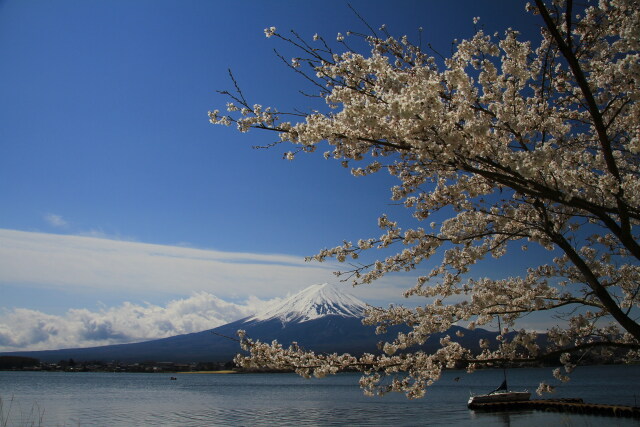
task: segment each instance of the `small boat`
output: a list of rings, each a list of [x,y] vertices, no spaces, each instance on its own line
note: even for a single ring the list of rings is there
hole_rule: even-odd
[[[506,402],[529,401],[531,392],[525,391],[512,391],[508,390],[506,378],[499,387],[487,394],[477,395],[471,395],[468,401],[468,407],[471,408],[476,404],[485,403]]]
[[[503,366],[503,374],[504,378],[502,384],[496,389],[487,394],[477,395],[471,395],[468,401],[468,408],[473,408],[475,405],[480,404],[500,402],[518,402],[530,400],[530,392],[526,391],[509,391],[507,384],[507,377],[506,368]],[[500,318],[498,315],[498,330],[500,334],[502,331]]]

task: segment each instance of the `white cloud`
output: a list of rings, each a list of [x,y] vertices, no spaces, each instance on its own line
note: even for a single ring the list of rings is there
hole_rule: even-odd
[[[228,252],[115,240],[93,237],[50,234],[0,229],[0,283],[34,285],[67,290],[107,290],[115,292],[157,292],[175,295],[201,291],[210,292],[224,299],[243,299],[251,295],[261,298],[273,298],[296,292],[309,285],[333,280],[332,271],[336,268],[328,264],[306,263],[302,258],[288,255]]]
[[[55,227],[62,228],[67,226],[67,222],[59,215],[51,213],[49,213],[44,216],[45,221],[49,224]]]
[[[4,311],[0,316],[0,351],[35,350],[96,346],[143,341],[210,329],[250,315],[279,300],[265,301],[252,297],[242,304],[229,303],[207,292],[196,292],[191,297],[170,301],[165,307],[149,304],[140,305],[126,302],[119,306],[95,311],[84,309],[71,309],[61,316],[47,314],[40,311],[18,308]]]
[[[128,302],[116,307],[105,307],[98,311],[83,309],[69,309],[62,316],[47,314],[47,301],[37,300],[38,310],[3,306],[0,299],[0,351],[49,349],[84,346],[94,346],[146,340],[209,329],[249,315],[265,301],[283,298],[316,283],[335,282],[333,271],[339,267],[332,263],[307,263],[300,257],[277,254],[261,254],[197,249],[181,246],[159,245],[86,236],[62,235],[0,229],[0,285],[5,284],[27,295],[35,289],[45,288],[69,295],[81,293],[85,302],[88,295],[115,294],[122,301],[139,300],[140,295],[150,295],[155,303],[178,297],[164,306],[148,304],[140,305]],[[352,288],[345,284],[347,291],[364,300],[380,306],[401,299],[402,288],[411,287],[413,278],[380,279],[375,285]],[[69,308],[75,303],[70,299]]]

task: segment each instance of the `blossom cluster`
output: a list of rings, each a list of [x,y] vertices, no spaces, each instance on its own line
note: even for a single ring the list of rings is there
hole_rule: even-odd
[[[300,348],[246,341],[250,356],[237,359],[242,366],[292,367],[304,375],[322,375],[353,366],[365,372],[361,385],[367,392],[405,391],[409,397],[421,397],[425,388],[438,378],[441,370],[464,360],[470,369],[500,361],[532,361],[557,352],[565,369],[553,375],[564,382],[574,366],[570,355],[598,347],[619,347],[629,350],[629,357],[638,357],[640,326],[637,321],[640,304],[640,96],[640,10],[635,0],[610,0],[583,7],[578,13],[559,0],[548,6],[539,0],[527,7],[543,21],[539,45],[521,39],[517,30],[491,36],[480,30],[470,39],[457,42],[453,54],[443,62],[426,54],[406,38],[364,36],[372,48],[368,55],[352,51],[334,53],[320,36],[313,36],[319,48],[284,37],[271,26],[264,34],[284,40],[303,50],[292,66],[310,65],[308,79],[315,79],[330,112],[313,111],[296,123],[281,121],[277,110],[248,105],[240,93],[226,109],[235,115],[221,116],[218,110],[210,113],[212,124],[236,123],[240,131],[259,128],[279,131],[280,141],[296,147],[286,155],[292,160],[298,152],[312,152],[322,144],[330,145],[324,156],[339,161],[359,177],[387,171],[399,180],[391,190],[391,199],[411,209],[417,221],[429,221],[429,226],[405,229],[385,215],[379,218],[380,235],[322,250],[308,260],[353,262],[363,251],[400,246],[395,254],[345,272],[354,284],[369,283],[389,273],[414,270],[424,261],[441,255],[441,262],[421,276],[405,296],[425,297],[426,305],[413,309],[395,306],[370,310],[366,321],[384,331],[387,325],[407,324],[412,328],[381,347],[385,354],[353,358],[347,355],[315,355]],[[481,353],[473,355],[453,341],[443,340],[441,350],[431,356],[415,350],[431,335],[459,324],[473,328],[491,323],[498,315],[512,334],[501,333],[497,350],[486,342]],[[472,267],[480,260],[491,258],[497,261],[516,246],[525,250],[533,244],[560,254],[548,264],[534,265],[520,276],[503,278],[472,277]],[[548,332],[549,347],[539,347],[536,332],[516,329],[520,317],[533,312],[548,312],[566,321]],[[454,212],[444,222],[431,221],[439,212]],[[385,383],[384,376],[403,371],[405,375]],[[553,386],[543,383],[538,391],[551,391]],[[337,35],[340,43],[352,35]]]

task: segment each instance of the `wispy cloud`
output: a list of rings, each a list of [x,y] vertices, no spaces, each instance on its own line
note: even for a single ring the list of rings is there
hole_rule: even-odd
[[[175,295],[201,291],[210,292],[224,299],[243,299],[251,295],[261,298],[269,298],[287,295],[312,284],[333,280],[332,272],[336,266],[306,263],[301,257],[276,254],[262,254],[209,250],[80,236],[50,234],[0,229],[0,283],[33,285],[70,290],[109,290],[115,292],[157,292]]]
[[[62,217],[62,216],[56,214],[50,213],[48,213],[44,215],[44,220],[50,225],[59,228],[63,228],[67,226],[69,224]]]
[[[166,306],[147,304],[142,305],[126,302],[119,306],[95,311],[84,309],[70,309],[63,315],[50,315],[40,311],[21,308],[6,310],[0,316],[0,351],[35,350],[94,346],[134,342],[166,337],[210,329],[253,314],[266,306],[279,300],[266,301],[251,297],[241,304],[229,303],[207,292],[198,292],[187,298],[170,301]]]
[[[230,252],[144,243],[87,236],[51,234],[0,229],[0,285],[18,286],[26,293],[45,288],[71,296],[69,307],[73,306],[72,295],[80,292],[86,302],[87,295],[115,294],[123,301],[140,301],[140,295],[148,295],[157,305],[128,302],[96,311],[73,308],[60,315],[46,313],[47,303],[38,301],[38,309],[6,306],[0,299],[0,351],[53,349],[65,347],[92,346],[141,341],[209,329],[252,314],[262,303],[285,297],[313,284],[336,281],[333,272],[339,266],[331,263],[305,263],[302,257],[279,254],[260,254],[245,252]],[[400,280],[383,278],[374,285],[352,288],[345,284],[349,292],[374,305],[385,305],[394,300],[401,300],[399,286],[406,288],[414,280],[408,277]]]

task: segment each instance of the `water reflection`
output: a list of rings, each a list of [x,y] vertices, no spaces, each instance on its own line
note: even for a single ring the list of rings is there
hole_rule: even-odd
[[[349,374],[325,379],[308,381],[293,375],[179,375],[177,381],[169,381],[168,376],[149,374],[92,374],[0,372],[0,397],[14,396],[28,418],[28,408],[36,404],[45,411],[43,425],[100,426],[160,425],[165,426],[227,426],[232,425],[255,426],[339,426],[343,425],[372,426],[384,425],[405,426],[427,425],[444,426],[456,425],[497,426],[581,425],[613,421],[619,426],[638,425],[636,420],[566,414],[527,410],[491,413],[470,411],[465,406],[470,391],[483,392],[495,385],[495,372],[485,371],[469,376],[459,372],[447,372],[424,399],[409,401],[404,396],[395,394],[380,398],[365,398],[357,385],[358,376]],[[633,394],[638,392],[636,378],[640,377],[640,366],[630,367],[594,367],[587,370],[583,377],[576,376],[565,393],[598,402],[608,399],[623,404],[633,404]],[[549,373],[548,369],[535,370],[515,370],[512,382],[520,388],[532,387]],[[29,420],[15,418],[6,425],[29,425]]]

